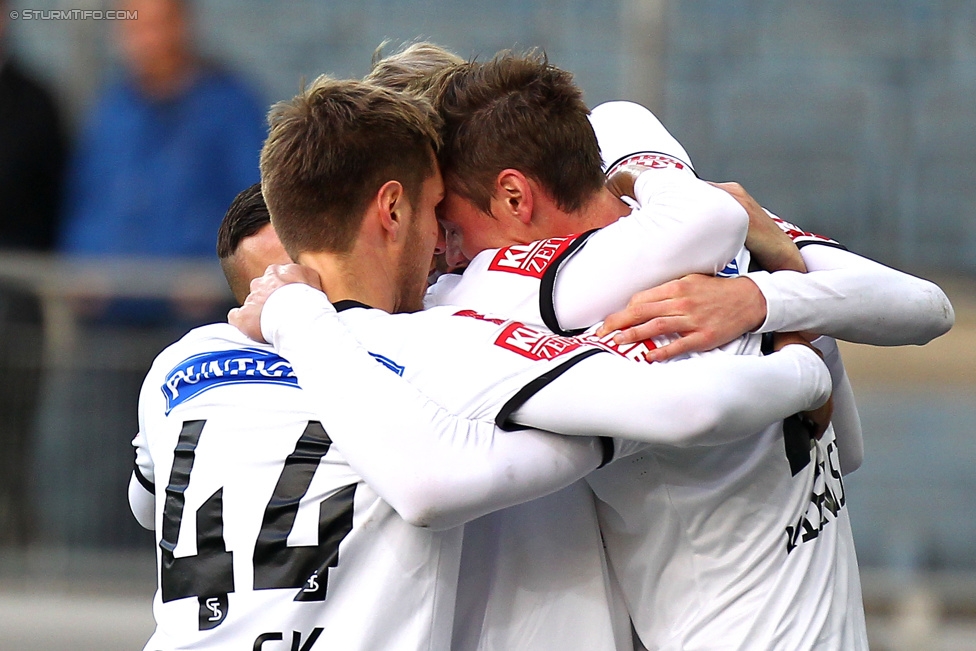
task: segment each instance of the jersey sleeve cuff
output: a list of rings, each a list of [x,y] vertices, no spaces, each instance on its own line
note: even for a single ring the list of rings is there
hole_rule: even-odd
[[[744,275],[754,282],[765,299],[766,305],[766,318],[760,326],[752,332],[756,333],[765,333],[777,331],[777,316],[781,310],[782,297],[777,287],[771,273],[764,271],[754,271]]]
[[[268,298],[262,311],[261,320],[261,328],[263,337],[270,343],[277,345],[275,340],[280,330],[285,324],[298,321],[306,323],[324,312],[334,312],[335,310],[324,293],[308,285],[301,283],[291,283],[275,290]]]

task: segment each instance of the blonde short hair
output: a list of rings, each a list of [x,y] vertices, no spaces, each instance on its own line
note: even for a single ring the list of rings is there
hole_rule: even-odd
[[[416,42],[402,47],[392,55],[382,56],[382,50],[388,43],[384,42],[374,52],[370,71],[363,80],[392,90],[424,95],[429,88],[432,79],[438,74],[451,67],[466,62],[461,57],[436,44],[428,42]]]

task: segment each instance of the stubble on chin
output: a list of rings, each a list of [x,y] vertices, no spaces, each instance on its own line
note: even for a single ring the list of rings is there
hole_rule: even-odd
[[[402,293],[400,303],[397,310],[398,313],[409,313],[421,311],[423,308],[423,302],[426,291],[426,282],[422,290],[418,291],[414,288]]]

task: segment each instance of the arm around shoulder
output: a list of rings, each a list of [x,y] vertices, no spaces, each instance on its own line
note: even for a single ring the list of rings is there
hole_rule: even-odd
[[[692,273],[713,274],[723,269],[744,244],[748,226],[748,217],[744,209],[727,193],[683,171],[671,170],[651,170],[640,174],[635,187],[641,206],[635,212],[599,230],[560,267],[554,287],[553,302],[560,326],[565,330],[589,327],[609,314],[624,308],[634,293]]]
[[[598,466],[603,456],[598,442],[591,438],[577,440],[537,431],[505,432],[496,429],[492,422],[466,419],[448,412],[401,377],[376,362],[342,324],[324,294],[305,285],[295,284],[279,288],[269,297],[260,322],[264,337],[292,364],[302,388],[337,449],[353,469],[408,522],[417,526],[441,529],[456,526],[486,513],[542,496],[570,484]],[[375,408],[375,396],[382,396],[384,409]]]
[[[759,331],[809,331],[856,343],[889,346],[914,344],[922,345],[947,332],[955,322],[954,311],[946,294],[934,283],[891,268],[845,250],[825,245],[813,244],[801,248],[809,272],[805,274],[786,271],[750,274],[765,296],[767,303],[767,319]]]
[[[604,435],[680,447],[724,444],[755,433],[772,423],[793,414],[820,406],[830,397],[831,383],[828,370],[817,354],[805,346],[792,345],[766,357],[738,356],[718,352],[664,364],[637,363],[607,354],[594,356],[571,368],[526,401],[510,418],[514,422],[566,434]]]

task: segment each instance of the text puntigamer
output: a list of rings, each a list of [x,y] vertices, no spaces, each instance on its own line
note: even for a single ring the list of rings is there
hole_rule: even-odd
[[[176,365],[167,375],[161,389],[167,401],[166,412],[214,387],[232,383],[275,383],[298,387],[297,379],[290,363],[276,354],[255,349],[236,349],[209,353],[188,358]]]

